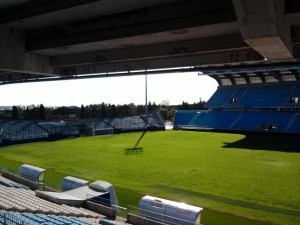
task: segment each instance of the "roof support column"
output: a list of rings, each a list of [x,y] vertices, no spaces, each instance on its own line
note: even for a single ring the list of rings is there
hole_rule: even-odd
[[[53,69],[50,65],[49,57],[27,53],[25,51],[25,36],[23,32],[16,30],[3,27],[0,27],[0,69],[11,71],[20,71],[30,73],[49,74],[53,73]]]
[[[289,61],[293,59],[293,49],[291,41],[291,27],[285,16],[285,5],[284,0],[232,0],[241,32],[245,42],[266,59],[270,61],[280,61],[284,60]]]

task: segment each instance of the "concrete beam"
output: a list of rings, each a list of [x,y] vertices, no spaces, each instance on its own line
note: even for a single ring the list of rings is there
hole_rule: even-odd
[[[55,1],[43,0],[40,0],[36,1],[31,1],[25,4],[22,4],[6,9],[0,11],[0,24],[8,23],[10,22],[17,21],[21,21],[26,18],[33,17],[57,11],[57,10],[61,10],[73,7],[80,5],[86,4],[97,1],[98,0],[73,0]]]
[[[62,0],[31,0],[26,3],[18,4],[14,7],[4,9],[0,11],[0,24],[3,24],[4,26],[25,31],[40,29],[47,27],[56,26],[59,24],[65,24],[72,23],[76,21],[81,21],[101,16],[114,14],[127,11],[159,5],[180,1],[183,0],[141,0],[137,1],[129,0],[114,1],[108,0]],[[18,0],[14,0],[15,3]]]
[[[54,67],[61,67],[81,65],[88,65],[106,63],[116,63],[155,59],[159,59],[178,56],[189,56],[212,53],[213,52],[231,52],[233,51],[250,49],[250,47],[245,44],[240,34],[229,34],[231,35],[226,35],[208,38],[195,39],[176,42],[172,42],[160,44],[137,47],[116,49],[112,50],[106,50],[86,53],[58,56],[52,57],[51,64]]]
[[[226,53],[222,52],[210,54],[205,54],[199,55],[195,54],[187,56],[177,56],[165,58],[159,58],[138,60],[126,62],[119,62],[88,65],[79,65],[73,66],[59,67],[55,68],[55,74],[59,74],[64,76],[73,75],[87,74],[102,73],[110,72],[129,71],[134,70],[157,69],[161,68],[184,67],[197,66],[212,65],[210,66],[219,65],[228,65],[243,64],[259,62],[263,62],[263,58],[253,50],[241,50],[234,52]]]
[[[233,3],[239,24],[242,35],[246,43],[264,57],[270,61],[288,61],[293,60],[293,49],[291,41],[291,34],[290,25],[285,16],[285,4],[284,0],[242,0],[244,1],[237,0],[233,0]]]
[[[231,1],[225,0],[217,0],[220,4],[220,6],[211,5],[210,0],[200,1],[191,0],[182,2],[175,4],[136,10],[83,21],[51,28],[37,30],[29,33],[26,38],[26,50],[31,51],[75,45],[118,39],[133,37],[139,37],[143,38],[143,35],[153,35],[152,41],[161,39],[155,35],[163,32],[168,32],[170,42],[174,31],[174,36],[181,32],[181,34],[189,33],[189,28],[198,27],[222,23],[235,22],[236,18]],[[134,42],[129,44],[135,45]]]
[[[174,30],[170,31],[165,31],[157,33],[151,33],[142,35],[126,37],[121,37],[119,38],[115,37],[111,39],[108,38],[103,40],[99,40],[94,42],[90,42],[79,44],[69,45],[60,47],[56,47],[45,49],[32,50],[29,52],[43,55],[54,56],[76,54],[80,54],[88,52],[101,52],[114,49],[130,48],[134,49],[141,46],[158,45],[162,43],[167,45],[170,43],[183,42],[184,40],[199,39],[203,39],[211,36],[213,41],[214,36],[225,36],[229,34],[234,34],[239,33],[239,30],[237,22],[229,22],[227,23],[215,24],[197,27],[192,27],[181,29]],[[220,45],[217,42],[216,45]],[[232,42],[228,40],[226,41]]]
[[[299,1],[291,0],[285,0],[285,13],[288,14],[299,13],[300,11],[300,3]]]
[[[16,30],[2,27],[0,27],[0,70],[28,73],[50,74],[54,72],[50,65],[50,61],[49,57],[26,53],[25,50],[25,37],[24,33]]]

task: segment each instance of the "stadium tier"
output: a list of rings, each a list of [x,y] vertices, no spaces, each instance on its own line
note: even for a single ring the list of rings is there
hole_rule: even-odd
[[[224,86],[219,87],[217,91],[213,95],[206,104],[206,106],[212,109],[215,108],[225,107],[227,108],[231,107],[242,108],[246,107],[257,108],[271,108],[269,107],[281,108],[291,106],[296,106],[300,107],[300,102],[294,100],[300,95],[300,89],[299,85],[289,85],[267,85],[247,86],[237,87],[239,86],[222,87]]]
[[[198,111],[194,110],[178,110],[176,113],[174,120],[174,129],[191,124],[191,122],[197,115]]]
[[[62,181],[62,186],[67,189],[65,192],[57,192],[45,185],[43,177],[45,169],[23,163],[19,168],[18,173],[1,168],[0,181],[0,224],[9,225],[24,225],[47,224],[55,224],[59,225],[68,224],[80,224],[85,225],[98,224],[101,218],[108,217],[114,221],[119,210],[118,200],[113,185],[105,181],[95,181],[89,184],[89,181],[69,176],[65,177]],[[29,181],[37,183],[33,187],[27,186]]]
[[[148,115],[146,115],[118,118],[110,118],[88,119],[75,123],[61,121],[57,122],[49,121],[34,122],[28,121],[0,121],[0,146],[21,143],[45,140],[53,140],[77,137],[81,134],[75,126],[79,124],[79,126],[84,125],[91,131],[88,135],[93,135],[108,134],[129,132],[149,130],[165,130],[165,126],[161,117],[156,113],[152,113]]]
[[[111,133],[119,133],[139,131],[144,131],[145,129],[150,130],[165,130],[165,126],[163,122],[163,120],[157,113],[153,113],[146,116],[146,115],[127,117],[120,118],[98,119],[84,120],[83,122],[86,126],[90,127],[93,131],[94,135],[97,135]]]
[[[38,140],[42,140],[46,138],[48,138],[48,133],[43,129],[33,122],[28,122],[4,121],[0,121],[0,138],[4,143],[11,142],[33,141]]]
[[[174,129],[212,130],[232,132],[261,132],[284,133],[300,133],[300,119],[299,115],[300,109],[300,84],[297,82],[279,82],[277,83],[267,83],[243,85],[234,85],[220,86],[206,104],[209,110],[205,111],[184,111],[180,110],[176,112],[174,123]]]
[[[108,122],[107,120],[103,119],[94,119],[92,120],[85,120],[84,122],[85,124],[93,129],[101,129],[99,130],[106,129],[111,128],[111,127]]]
[[[62,121],[63,122],[41,122],[37,123],[37,124],[48,132],[50,138],[59,139],[69,137],[74,137],[79,136],[79,132],[77,129]]]
[[[7,145],[12,144],[29,142],[53,139],[57,139],[73,137],[79,136],[79,132],[76,128],[72,127],[64,122],[40,122],[40,123],[28,121],[0,121],[0,145]]]
[[[23,212],[23,213],[12,212],[12,211],[7,212],[3,211],[0,211],[0,220],[1,224],[18,225],[36,225],[40,224],[49,225],[66,225],[70,224],[79,225],[93,225],[96,223],[89,222],[82,219],[76,217],[60,216],[51,215],[35,214],[27,213]]]

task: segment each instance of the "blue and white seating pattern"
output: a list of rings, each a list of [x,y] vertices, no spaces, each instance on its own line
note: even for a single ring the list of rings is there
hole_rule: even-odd
[[[3,179],[0,178],[0,185],[3,185],[8,187],[21,188],[29,190],[30,189],[26,186],[18,183],[7,181]]]
[[[95,216],[89,213],[70,206],[64,205],[59,205],[42,199],[35,196],[35,192],[33,191],[20,188],[8,187],[0,184],[0,209],[8,211],[26,212],[37,213],[48,214],[61,215],[81,217],[93,217]]]
[[[136,116],[120,118],[99,119],[87,120],[84,121],[85,124],[95,130],[100,129],[98,130],[112,128],[126,131],[140,129],[144,129],[147,123],[147,126],[157,126],[164,127],[164,124],[162,120],[158,115],[154,114],[149,114],[147,118],[145,117],[147,116]]]
[[[300,98],[298,103],[294,103],[290,102],[292,97],[300,97],[300,84],[282,84],[280,85],[271,85],[245,86],[239,87],[235,86],[231,87],[219,87],[213,95],[205,105],[210,108],[227,107],[245,107],[260,108],[281,107],[296,106],[300,107]],[[231,100],[236,99],[236,102]]]
[[[202,111],[194,112],[194,116],[192,118],[191,113],[186,113],[189,120],[184,125],[182,121],[186,121],[185,119],[181,120],[179,118],[185,117],[185,111],[180,111],[175,114],[175,119],[176,124],[173,126],[178,129],[205,129],[231,131],[245,131],[262,132],[271,131],[264,129],[263,125],[272,125],[276,127],[272,132],[287,133],[300,133],[300,117],[299,113],[290,112],[256,111],[240,111],[236,110],[230,111],[221,111],[214,110],[210,111]]]
[[[22,140],[33,139],[44,138],[48,137],[48,133],[36,124],[37,123],[31,122],[24,122],[8,121],[10,122],[4,121],[0,121],[0,127],[2,138],[8,138],[14,141],[15,140]]]
[[[205,129],[229,131],[236,131],[265,132],[288,133],[300,133],[300,87],[299,83],[284,83],[286,84],[266,85],[234,85],[225,87],[221,86],[217,90],[206,104],[209,109],[208,111],[177,111],[175,116],[174,125],[174,129]]]
[[[38,214],[24,213],[19,213],[11,211],[6,212],[4,211],[0,211],[0,220],[1,224],[6,225],[37,225],[41,224],[48,225],[95,225],[95,223],[90,222],[80,218],[74,217],[63,216],[49,215]]]
[[[76,132],[79,133],[77,129],[73,127],[72,127],[64,122],[41,122],[37,124],[47,130],[48,133],[56,134],[56,133],[60,134],[67,133],[72,133]]]

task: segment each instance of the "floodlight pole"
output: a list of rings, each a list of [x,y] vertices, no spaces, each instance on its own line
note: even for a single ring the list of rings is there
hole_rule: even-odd
[[[148,104],[147,101],[148,103],[147,96],[147,70],[145,70],[145,108],[146,120],[148,120]]]

